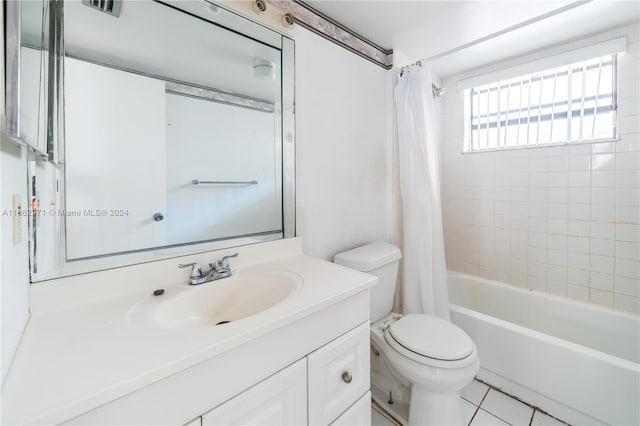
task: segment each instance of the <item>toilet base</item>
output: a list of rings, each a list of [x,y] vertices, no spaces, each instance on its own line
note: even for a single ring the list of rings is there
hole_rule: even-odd
[[[414,384],[411,390],[411,399],[409,409],[409,426],[446,426],[450,425],[457,426],[462,425],[462,409],[460,393],[456,391],[447,393],[433,392]]]

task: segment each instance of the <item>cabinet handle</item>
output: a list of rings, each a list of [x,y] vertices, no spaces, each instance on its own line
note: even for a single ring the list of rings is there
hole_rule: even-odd
[[[342,380],[346,383],[348,384],[352,382],[352,377],[351,373],[347,371],[342,374]]]

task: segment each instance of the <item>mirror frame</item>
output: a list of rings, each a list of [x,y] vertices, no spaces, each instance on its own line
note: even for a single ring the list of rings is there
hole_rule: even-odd
[[[22,5],[20,1],[3,1],[5,20],[5,65],[6,69],[5,78],[6,134],[8,138],[17,143],[31,149],[45,159],[48,155],[47,149],[49,144],[47,140],[41,147],[40,137],[36,135],[36,140],[28,140],[23,131],[20,115],[23,107],[21,100],[22,88],[21,62],[22,58],[21,50],[22,46]],[[42,9],[46,10],[41,21],[41,28],[43,39],[50,40],[50,30],[47,25],[51,22],[45,22],[45,16],[50,16],[49,9]],[[47,114],[48,94],[46,88],[40,95],[45,107],[44,113]],[[41,54],[40,75],[44,79],[42,71],[50,65],[42,63],[43,57]],[[53,3],[48,0],[41,0],[43,8],[47,8]],[[42,49],[47,50],[52,46],[43,44]],[[35,114],[40,118],[40,109]],[[38,128],[38,132],[47,130]]]
[[[179,244],[124,253],[107,255],[86,259],[66,261],[65,224],[64,218],[56,214],[50,221],[52,241],[48,241],[46,246],[39,241],[33,241],[33,237],[37,235],[38,217],[31,215],[29,223],[31,283],[69,276],[196,254],[296,236],[295,202],[295,42],[286,36],[242,16],[218,4],[220,13],[213,15],[209,7],[211,3],[206,0],[183,1],[179,0],[153,1],[173,8],[281,50],[282,72],[282,94],[281,135],[283,198],[282,232],[263,235],[227,238],[214,241]],[[31,181],[39,173],[44,173],[61,191],[55,196],[59,211],[64,209],[64,165],[50,157],[46,162],[37,152],[33,152],[29,162],[29,198],[35,197]],[[63,66],[57,75],[49,70],[49,93],[56,98],[48,101],[60,106],[60,111],[54,107],[55,117],[49,110],[48,119],[59,123],[64,111],[62,107],[64,90]],[[56,37],[56,61],[60,64],[64,62],[63,37]],[[62,11],[56,17],[55,28],[63,35]],[[58,144],[60,151],[64,152],[63,137]],[[61,4],[60,0],[49,0]]]

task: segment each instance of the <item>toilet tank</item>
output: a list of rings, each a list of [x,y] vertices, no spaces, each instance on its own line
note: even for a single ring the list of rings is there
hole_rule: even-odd
[[[391,312],[394,298],[399,260],[401,259],[401,253],[399,249],[393,245],[381,242],[377,242],[358,247],[335,255],[334,259],[334,263],[377,276],[379,279],[379,284],[370,289],[370,319],[372,323]]]

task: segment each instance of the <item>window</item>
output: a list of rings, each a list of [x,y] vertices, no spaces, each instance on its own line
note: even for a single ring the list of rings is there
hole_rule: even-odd
[[[468,116],[464,152],[470,152],[592,141],[616,139],[617,108],[616,89],[616,53],[605,56],[487,84],[472,87],[465,91],[465,106]]]

